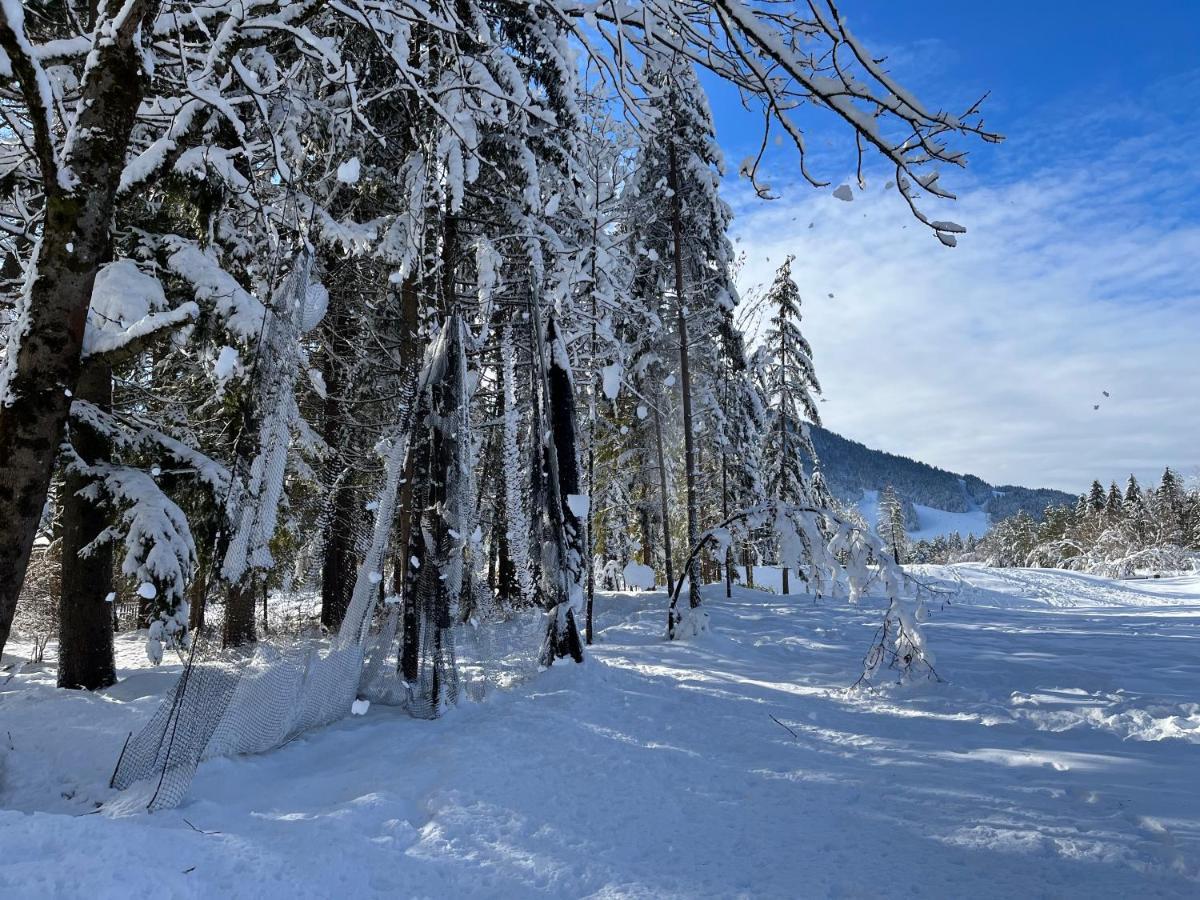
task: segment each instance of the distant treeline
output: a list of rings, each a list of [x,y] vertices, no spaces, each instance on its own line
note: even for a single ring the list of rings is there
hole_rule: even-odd
[[[1009,485],[993,486],[973,475],[960,475],[899,455],[871,449],[860,443],[843,437],[824,428],[813,426],[811,432],[812,442],[828,485],[834,495],[846,502],[857,502],[865,491],[882,491],[890,484],[905,505],[918,504],[952,512],[967,512],[977,507],[985,508],[993,523],[1023,511],[1039,522],[1048,506],[1074,503],[1075,498],[1066,492]]]

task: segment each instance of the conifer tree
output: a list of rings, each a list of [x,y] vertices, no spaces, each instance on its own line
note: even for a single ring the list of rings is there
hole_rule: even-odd
[[[694,397],[706,390],[715,392],[720,367],[698,365],[699,361],[719,359],[693,336],[719,334],[728,327],[736,296],[732,283],[733,252],[727,233],[731,212],[717,192],[723,165],[705,95],[690,64],[680,57],[649,65],[645,78],[651,90],[650,105],[654,129],[644,137],[636,173],[632,205],[633,221],[629,237],[637,263],[633,275],[634,292],[646,306],[656,311],[662,334],[674,347],[659,346],[658,353],[676,363],[663,381],[679,393],[683,445],[687,543],[690,549],[698,542],[701,530],[700,467],[697,442],[698,416]],[[689,609],[699,607],[701,574],[698,558],[688,566]],[[703,378],[713,383],[703,390],[699,386]]]
[[[1144,506],[1144,496],[1140,485],[1135,475],[1131,473],[1128,479],[1126,488],[1123,499],[1125,504],[1130,507],[1139,506]]]
[[[764,375],[765,389],[771,413],[764,449],[765,486],[769,495],[789,503],[801,504],[812,502],[810,485],[804,469],[804,459],[815,460],[807,423],[819,424],[821,419],[813,396],[821,392],[812,361],[812,349],[800,330],[800,293],[791,273],[792,256],[788,256],[779,268],[764,300],[772,310],[770,326],[765,336],[765,346],[769,354]],[[789,593],[788,571],[783,570],[783,591]]]
[[[1116,523],[1121,519],[1123,510],[1123,497],[1115,481],[1110,484],[1105,506],[1105,513],[1106,517],[1110,523]]]
[[[892,555],[897,566],[906,561],[907,551],[907,540],[903,504],[892,486],[888,485],[880,495],[878,514],[877,530],[887,549]],[[956,533],[958,551],[962,548],[961,536]],[[949,549],[955,549],[953,542]]]
[[[1169,467],[1165,469],[1159,485],[1152,495],[1151,503],[1159,542],[1176,545],[1183,545],[1186,539],[1185,534],[1186,503],[1183,488],[1176,473]]]

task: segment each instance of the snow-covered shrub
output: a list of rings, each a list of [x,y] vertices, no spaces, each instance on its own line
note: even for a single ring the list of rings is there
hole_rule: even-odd
[[[829,510],[768,500],[733,514],[719,526],[706,532],[690,552],[693,559],[707,546],[715,546],[719,558],[734,541],[743,540],[750,532],[768,530],[776,535],[782,566],[805,572],[815,593],[830,593],[844,582],[850,603],[856,603],[874,589],[889,601],[882,623],[864,660],[864,672],[857,683],[869,683],[884,670],[894,671],[901,682],[914,677],[937,677],[921,626],[927,615],[923,601],[905,596],[903,588],[903,573],[882,541],[874,532]],[[678,602],[684,579],[680,577],[673,589],[668,618],[668,638],[695,635],[703,625],[680,609]]]

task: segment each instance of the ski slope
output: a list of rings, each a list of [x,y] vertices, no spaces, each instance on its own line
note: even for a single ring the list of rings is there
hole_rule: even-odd
[[[956,532],[965,538],[971,535],[979,538],[985,535],[989,527],[988,513],[985,508],[972,504],[972,508],[965,512],[952,512],[919,504],[912,504],[917,520],[917,527],[905,529],[910,541],[931,540],[938,537],[946,537]],[[879,490],[865,490],[857,505],[859,512],[872,530],[877,529],[879,510]]]
[[[989,527],[988,516],[985,510],[977,507],[967,512],[951,512],[914,503],[914,508],[918,522],[918,528],[907,531],[910,541],[931,540],[940,536],[948,536],[955,532],[959,533],[964,539],[969,536],[984,537]]]
[[[728,601],[717,587],[706,592],[713,631],[690,643],[664,643],[662,593],[599,595],[598,639],[585,666],[560,665],[429,723],[377,706],[266,755],[205,762],[184,807],[152,816],[123,810],[106,785],[123,739],[149,716],[173,671],[144,669],[135,640],[121,640],[122,683],[99,695],[56,691],[48,665],[0,675],[0,895],[4,897],[528,897],[1082,897],[1195,897],[1200,890],[1200,578],[1118,583],[1064,573],[922,566],[914,575],[939,590],[928,635],[945,682],[848,692],[881,609],[738,589]],[[535,637],[536,624],[515,626],[514,638]]]

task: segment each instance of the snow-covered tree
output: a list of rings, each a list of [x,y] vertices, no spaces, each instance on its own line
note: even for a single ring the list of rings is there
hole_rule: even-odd
[[[1024,521],[1014,518],[998,522],[981,543],[988,551],[988,561],[995,565],[1027,565],[1062,568],[1120,578],[1146,571],[1177,571],[1194,567],[1200,547],[1194,537],[1188,540],[1188,509],[1194,509],[1200,492],[1184,489],[1175,473],[1167,469],[1158,488],[1145,492],[1131,474],[1123,495],[1113,483],[1106,494],[1096,481],[1089,495],[1080,498],[1075,507],[1048,507],[1030,542],[1026,538]]]
[[[815,373],[811,347],[801,332],[800,292],[790,272],[793,257],[789,256],[780,266],[764,299],[771,311],[769,327],[764,340],[764,347],[768,355],[762,362],[762,378],[770,412],[764,451],[765,486],[769,496],[800,505],[812,501],[809,480],[805,474],[804,463],[814,461],[815,457],[808,430],[808,423],[821,424],[815,398],[820,392],[820,385]],[[784,569],[784,593],[788,593],[788,569]]]
[[[892,486],[888,485],[881,493],[879,497],[877,530],[884,543],[887,552],[891,554],[897,566],[907,559],[907,536],[905,528],[905,516],[903,504]],[[962,551],[962,542],[961,535],[957,535],[957,550]],[[956,552],[953,542],[949,548],[950,552]]]
[[[658,544],[695,543],[704,518],[755,499],[757,400],[740,364],[726,207],[717,193],[722,166],[697,70],[706,69],[734,85],[789,137],[810,180],[800,110],[834,115],[898,172],[892,184],[944,244],[963,229],[919,212],[920,196],[945,197],[936,169],[964,163],[951,138],[989,138],[973,106],[958,116],[932,111],[897,84],[852,35],[830,2],[782,14],[773,4],[744,0],[702,14],[674,0],[615,8],[551,3],[329,4],[264,0],[246,5],[137,0],[88,7],[0,3],[0,107],[10,140],[0,145],[0,279],[23,287],[0,313],[0,502],[10,514],[0,524],[0,650],[6,640],[53,477],[70,483],[55,499],[64,516],[65,644],[105,643],[108,593],[141,592],[154,656],[204,624],[207,599],[223,601],[225,642],[236,645],[256,637],[255,600],[286,581],[284,557],[320,556],[324,623],[332,628],[342,614],[369,517],[362,501],[380,470],[374,447],[391,439],[408,406],[427,346],[457,309],[470,390],[463,393],[464,454],[511,455],[514,436],[490,427],[497,410],[518,411],[515,440],[526,438],[529,482],[513,489],[485,465],[477,496],[505,497],[504,514],[491,517],[467,583],[525,513],[532,584],[574,584],[604,540],[596,498],[641,502],[637,524],[604,516],[623,532],[620,554],[652,551],[650,508],[658,507]],[[598,408],[576,435],[576,463],[586,458],[588,513],[562,509],[564,548],[546,569],[542,433],[565,427],[527,365],[546,337],[531,322],[552,320],[557,330],[553,371],[588,373],[570,388]],[[418,482],[404,478],[390,564],[393,587],[405,585]],[[511,327],[516,382],[510,404],[495,339]],[[73,682],[94,687],[110,679],[106,650]],[[122,546],[121,576],[106,592],[107,553]],[[676,480],[686,489],[686,524],[672,512]],[[764,195],[757,159],[741,170]],[[319,523],[320,539],[301,534],[304,522]]]

